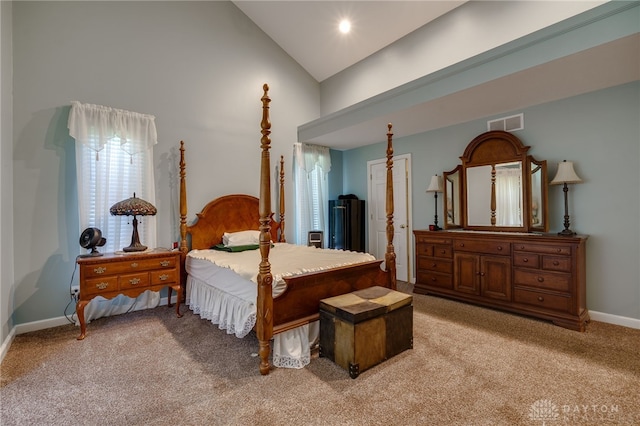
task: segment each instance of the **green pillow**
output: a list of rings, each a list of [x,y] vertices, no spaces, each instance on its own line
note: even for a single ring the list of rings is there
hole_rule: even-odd
[[[244,245],[238,246],[234,246],[230,247],[226,246],[222,243],[220,243],[210,248],[216,250],[230,252],[240,252],[250,250],[254,250],[259,248],[259,244]]]

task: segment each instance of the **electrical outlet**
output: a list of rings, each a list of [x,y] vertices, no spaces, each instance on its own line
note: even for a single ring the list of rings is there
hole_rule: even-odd
[[[80,290],[79,286],[75,285],[77,286],[71,286],[70,292],[71,296],[77,298],[79,295]]]

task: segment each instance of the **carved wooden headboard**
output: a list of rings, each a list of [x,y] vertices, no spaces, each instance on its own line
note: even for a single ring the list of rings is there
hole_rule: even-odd
[[[191,249],[207,249],[222,242],[223,234],[227,232],[234,232],[259,229],[259,199],[250,195],[238,194],[233,194],[218,198],[208,203],[197,216],[197,221],[192,225],[187,227],[187,231],[191,236]],[[272,219],[271,226],[272,241],[279,241],[278,236],[279,224]]]

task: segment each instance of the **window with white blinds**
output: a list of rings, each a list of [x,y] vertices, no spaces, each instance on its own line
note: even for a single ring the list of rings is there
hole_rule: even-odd
[[[124,151],[119,137],[115,137],[108,141],[98,153],[86,144],[76,144],[76,150],[78,173],[78,187],[80,218],[80,232],[87,227],[98,227],[107,241],[101,251],[112,252],[120,250],[131,242],[133,217],[125,216],[112,216],[109,211],[112,205],[133,195],[154,204],[155,200],[153,183],[152,148],[130,155]],[[141,242],[151,248],[155,247],[155,218],[150,216],[138,217],[138,230]]]

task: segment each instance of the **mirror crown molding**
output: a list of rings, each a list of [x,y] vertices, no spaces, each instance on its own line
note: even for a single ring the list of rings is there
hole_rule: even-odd
[[[509,132],[503,131],[490,131],[479,135],[471,141],[460,158],[463,162],[463,166],[474,165],[482,165],[500,163],[523,160],[531,146],[525,146],[519,138]]]

